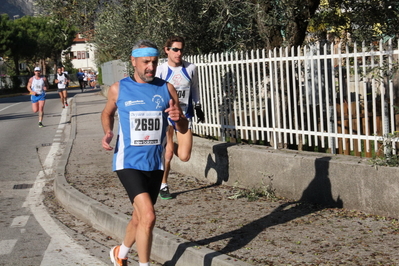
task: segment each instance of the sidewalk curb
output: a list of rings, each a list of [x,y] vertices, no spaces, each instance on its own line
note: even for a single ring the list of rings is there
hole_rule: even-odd
[[[116,212],[110,208],[90,198],[67,183],[65,176],[66,168],[73,144],[76,137],[77,113],[77,108],[74,99],[77,95],[71,101],[69,114],[71,123],[70,139],[66,143],[66,147],[58,165],[54,182],[54,190],[56,198],[66,210],[83,221],[106,234],[118,239],[123,239],[129,219],[127,215]],[[250,266],[250,264],[240,261],[236,259],[188,241],[154,227],[151,258],[166,265],[187,266]]]

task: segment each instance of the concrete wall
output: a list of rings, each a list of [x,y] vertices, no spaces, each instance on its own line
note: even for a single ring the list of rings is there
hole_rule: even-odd
[[[122,62],[121,60],[114,60],[105,63],[101,65],[102,73],[102,79],[105,86],[103,86],[104,88],[108,86],[110,86],[114,83],[128,76],[128,66],[126,62]]]
[[[391,167],[373,167],[368,163],[368,159],[362,159],[356,157],[284,150],[276,150],[266,147],[225,143],[194,137],[194,145],[190,161],[185,163],[174,157],[172,164],[172,170],[213,182],[217,182],[249,188],[271,184],[278,196],[282,196],[294,200],[303,200],[334,207],[342,207],[390,217],[399,218],[399,187],[399,169]]]

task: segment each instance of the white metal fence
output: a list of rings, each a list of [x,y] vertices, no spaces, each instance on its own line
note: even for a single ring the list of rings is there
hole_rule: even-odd
[[[224,141],[250,141],[254,143],[269,144],[276,148],[285,147],[303,150],[309,149],[334,153],[349,154],[369,157],[381,147],[380,141],[385,141],[385,153],[397,154],[396,145],[398,139],[390,136],[399,129],[399,116],[396,109],[399,105],[398,59],[399,47],[397,40],[390,40],[386,43],[380,42],[370,46],[351,44],[346,45],[329,43],[299,47],[274,49],[269,51],[259,50],[192,56],[184,58],[198,66],[201,101],[206,119],[205,123],[194,123],[193,128],[194,132],[200,135],[212,136]],[[111,70],[113,64],[119,65],[117,73],[126,75],[126,68],[114,61],[102,69],[103,75],[113,79]]]
[[[396,142],[397,138],[390,138],[389,134],[399,130],[399,118],[396,108],[399,104],[398,97],[398,42],[391,40],[386,43],[380,42],[371,46],[362,45],[322,44],[288,49],[281,48],[268,51],[262,50],[192,56],[185,58],[198,66],[200,82],[200,93],[206,119],[204,124],[194,124],[194,131],[198,134],[218,137],[223,140],[245,140],[266,142],[276,148],[280,147],[309,148],[329,151],[327,152],[369,156],[380,147],[379,141],[383,140]],[[393,153],[396,153],[396,145],[392,145]]]

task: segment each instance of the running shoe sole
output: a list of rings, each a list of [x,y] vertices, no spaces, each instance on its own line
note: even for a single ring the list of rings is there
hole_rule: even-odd
[[[111,262],[112,262],[114,266],[119,266],[116,260],[114,255],[114,251],[117,247],[118,246],[114,246],[110,251],[110,256]]]
[[[125,260],[121,260],[122,264],[119,264],[117,261],[116,256],[115,258],[115,253],[118,253],[119,251],[120,246],[114,246],[110,251],[110,256],[111,262],[112,262],[114,266],[126,266],[128,265],[128,261],[126,258]],[[115,250],[116,249],[118,250]]]
[[[161,199],[172,199],[173,197],[172,195],[169,191],[169,189],[165,190],[160,190],[159,195]]]

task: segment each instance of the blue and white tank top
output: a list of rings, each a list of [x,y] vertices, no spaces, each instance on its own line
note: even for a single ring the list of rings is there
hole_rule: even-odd
[[[116,105],[118,109],[119,121],[119,128],[117,141],[114,155],[113,166],[114,171],[128,168],[133,169],[147,171],[164,170],[163,161],[164,147],[166,143],[166,128],[168,125],[167,119],[168,115],[165,111],[169,106],[170,95],[167,87],[167,83],[163,80],[156,78],[150,83],[138,83],[128,77],[120,80],[118,97]]]
[[[193,76],[195,72],[196,68],[193,64],[183,61],[183,65],[176,67],[169,66],[167,62],[159,66],[158,67],[156,76],[167,81],[172,84],[175,88],[178,94],[179,102],[183,112],[187,118],[192,118],[194,115],[193,100],[193,95],[196,91],[195,87],[198,84],[193,85]],[[194,99],[196,101],[198,99]]]

